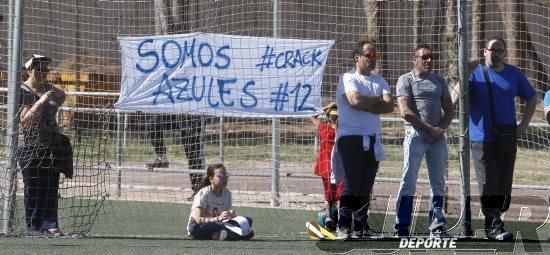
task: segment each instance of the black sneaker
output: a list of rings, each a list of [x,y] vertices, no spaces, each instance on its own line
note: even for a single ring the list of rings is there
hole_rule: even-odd
[[[37,229],[35,230],[26,230],[25,232],[25,236],[30,237],[34,237],[45,236],[45,235],[44,231]]]
[[[362,236],[363,238],[376,239],[380,239],[384,238],[383,234],[380,233],[373,229],[367,224],[368,225],[365,225],[362,232]]]
[[[363,237],[363,235],[362,230],[354,230],[354,232],[353,230],[349,236],[350,238],[355,239],[359,239]]]
[[[363,224],[362,224],[358,221],[354,221],[353,228],[353,230],[350,234],[350,238],[355,239],[359,239],[363,237]]]
[[[150,163],[146,163],[145,166],[150,170],[154,169],[155,168],[168,168],[169,166],[169,162],[161,160],[160,158],[155,158],[155,160],[154,161]]]
[[[485,239],[491,240],[502,241],[508,241],[513,239],[513,234],[509,232],[507,232],[504,228],[504,223],[499,219],[495,219],[492,224],[492,228],[490,229],[485,229]]]
[[[449,234],[447,232],[444,227],[439,227],[430,232],[430,237],[432,238],[445,239],[449,239],[453,237]]]
[[[461,230],[459,236],[462,239],[470,239],[474,236],[473,231],[470,224],[466,223],[464,223],[461,228]]]
[[[406,238],[410,237],[410,234],[409,229],[396,229],[394,233],[394,237],[399,238]]]
[[[327,217],[324,222],[325,224],[326,229],[332,232],[336,230],[335,222],[333,221],[331,217]]]

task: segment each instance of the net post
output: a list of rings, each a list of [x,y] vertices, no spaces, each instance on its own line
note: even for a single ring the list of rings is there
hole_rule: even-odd
[[[15,157],[18,143],[18,116],[19,94],[18,86],[21,81],[21,41],[23,30],[23,4],[21,0],[10,1],[9,10],[10,8],[10,16],[9,33],[10,37],[8,51],[9,51],[8,82],[8,111],[7,120],[12,122],[7,124],[7,134],[6,163],[4,190],[3,213],[3,234],[11,234],[15,218],[15,214],[17,182],[16,163]]]
[[[279,181],[280,177],[280,163],[279,146],[280,148],[279,139],[280,136],[278,128],[279,121],[277,118],[273,118],[272,121],[272,171],[271,176],[272,180],[271,187],[271,199],[270,203],[271,207],[276,207],[280,206],[279,200],[280,196],[280,185]]]
[[[468,23],[467,8],[467,0],[457,0],[458,20],[458,66],[460,90],[459,115],[459,155],[460,170],[462,179],[461,202],[461,215],[460,220],[461,226],[467,225],[471,227],[470,194],[470,172],[469,157],[470,159],[468,128],[468,95],[467,97],[468,79],[468,36],[467,21]]]
[[[224,118],[222,115],[219,119],[219,157],[220,163],[224,163],[225,154],[224,147]]]
[[[121,111],[116,111],[117,119],[116,143],[116,160],[117,182],[117,196],[120,197],[121,195],[122,170],[123,154],[123,136],[124,136],[123,132],[124,124],[125,120],[123,120],[123,116]]]
[[[280,135],[278,131],[278,124],[279,122],[277,118],[272,118],[272,172],[271,176],[272,180],[271,185],[271,199],[270,203],[271,207],[276,207],[280,206],[279,200],[280,196],[279,192],[280,188],[280,181],[279,183],[280,176],[279,147]],[[276,38],[280,35],[278,33],[279,25],[279,0],[273,0],[273,37]]]
[[[122,148],[126,148],[127,144],[127,134],[126,130],[128,130],[128,124],[129,126],[128,119],[128,113],[124,113],[124,120],[123,133],[123,137]]]

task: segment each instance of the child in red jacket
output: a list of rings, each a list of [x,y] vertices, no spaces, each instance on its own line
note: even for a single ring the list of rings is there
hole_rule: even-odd
[[[314,170],[314,174],[320,176],[322,179],[324,189],[325,203],[328,216],[325,220],[324,225],[331,230],[335,229],[335,222],[337,222],[338,212],[337,214],[338,203],[341,191],[343,187],[343,183],[341,182],[337,184],[331,182],[331,157],[332,151],[335,141],[335,137],[337,125],[338,113],[336,103],[331,103],[323,108],[326,116],[326,120],[320,120],[319,117],[321,114],[314,115],[310,117],[311,121],[317,126],[319,137],[319,150]]]

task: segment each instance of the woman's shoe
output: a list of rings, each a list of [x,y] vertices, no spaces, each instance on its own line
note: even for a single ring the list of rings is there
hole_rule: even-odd
[[[47,236],[54,237],[60,237],[65,235],[57,228],[51,228],[46,230],[45,229],[45,233]]]
[[[30,237],[35,237],[42,236],[46,233],[40,229],[33,229],[31,230],[26,230],[25,232],[25,236]]]

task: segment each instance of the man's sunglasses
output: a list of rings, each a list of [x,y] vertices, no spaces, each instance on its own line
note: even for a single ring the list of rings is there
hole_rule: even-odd
[[[425,61],[429,59],[433,59],[431,60],[435,59],[433,58],[433,54],[427,54],[425,55],[419,56],[415,56],[416,58],[420,58],[420,59]]]
[[[379,54],[375,52],[376,53],[366,53],[359,56],[363,56],[369,59],[377,60],[379,58]]]
[[[505,50],[504,49],[492,48],[484,48],[487,50],[491,52],[491,53],[495,53],[499,54],[504,53]]]

